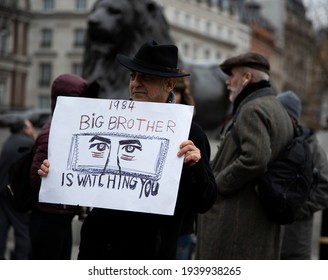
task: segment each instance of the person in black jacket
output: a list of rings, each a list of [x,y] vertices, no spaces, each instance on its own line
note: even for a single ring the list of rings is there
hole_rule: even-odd
[[[213,174],[209,164],[210,154],[210,146],[206,135],[198,125],[192,123],[188,140],[182,142],[177,156],[184,157],[184,164],[181,176],[175,211],[173,216],[114,210],[108,209],[93,208],[83,223],[81,230],[81,238],[78,259],[176,259],[177,240],[179,235],[183,217],[185,212],[190,209],[199,213],[204,213],[211,207],[216,198],[216,188]],[[176,83],[177,78],[190,75],[181,72],[177,69],[178,57],[178,48],[174,45],[159,45],[154,41],[150,41],[143,44],[133,59],[120,54],[116,58],[124,66],[131,71],[131,75],[129,87],[130,91],[130,98],[135,101],[170,103],[175,103],[175,97],[172,91]],[[40,176],[46,176],[49,170],[49,161],[45,161],[38,172]]]
[[[9,167],[33,148],[36,135],[36,133],[32,123],[28,120],[21,119],[10,126],[10,130],[11,134],[4,143],[0,157],[0,259],[5,259],[6,248],[9,228],[12,226],[14,230],[15,247],[10,256],[11,259],[29,259],[30,257],[31,244],[29,232],[29,228],[30,216],[29,212],[19,212],[14,209],[9,198],[9,193],[7,189]]]
[[[31,258],[34,260],[67,260],[71,259],[73,241],[72,224],[75,217],[83,215],[83,208],[75,205],[58,204],[38,202],[31,212],[30,232],[32,247],[32,254]],[[50,96],[51,100],[50,108],[53,115],[58,97],[62,96],[77,97],[92,97],[97,93],[98,85],[94,83],[90,83],[75,74],[65,73],[56,77],[52,83]],[[35,143],[33,160],[30,171],[30,181],[31,187],[38,191],[41,186],[41,180],[37,173],[39,168],[42,163],[48,156],[48,147],[52,116],[41,128]]]
[[[196,225],[197,215],[193,210],[189,210],[184,214],[183,223],[182,221],[181,231],[178,239],[177,248],[177,253],[176,258],[179,260],[188,259],[192,259],[193,257],[196,239]],[[186,76],[178,79],[173,91],[176,99],[176,103],[195,106],[195,101],[193,97],[190,92],[189,80]],[[195,110],[194,113],[195,116]]]
[[[312,259],[312,235],[313,229],[314,213],[328,208],[328,164],[327,155],[324,149],[320,145],[314,130],[300,124],[301,111],[302,107],[300,98],[292,91],[289,90],[278,94],[277,98],[286,110],[297,127],[301,130],[300,134],[309,136],[307,138],[312,156],[313,165],[317,172],[316,185],[310,195],[310,197],[302,206],[296,214],[294,222],[285,226],[280,258],[286,260],[308,260]]]

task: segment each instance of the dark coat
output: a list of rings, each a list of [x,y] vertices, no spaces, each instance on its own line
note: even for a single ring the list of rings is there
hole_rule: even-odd
[[[312,135],[308,138],[314,166],[319,172],[318,179],[318,183],[315,189],[311,193],[310,199],[306,201],[297,214],[294,223],[286,225],[285,227],[281,253],[281,259],[285,259],[304,260],[311,259],[312,255],[312,242],[313,220],[313,214],[318,211],[328,208],[328,164],[327,155],[324,149],[320,145],[313,131]],[[312,131],[309,129],[305,129],[305,131]]]
[[[219,194],[215,204],[208,212],[200,216],[198,224],[198,233],[196,253],[196,259],[279,259],[281,240],[281,227],[268,218],[255,191],[255,185],[252,180],[265,172],[269,161],[276,157],[281,149],[290,141],[293,135],[293,127],[289,116],[276,99],[270,87],[266,87],[250,93],[239,105],[239,113],[235,115],[235,128],[240,140],[241,148],[240,154],[229,130],[225,136],[213,163],[213,169]]]
[[[51,121],[48,121],[41,129],[39,134],[36,140],[34,156],[31,168],[30,181],[32,187],[39,189],[41,185],[41,181],[40,177],[37,172],[41,165],[44,160],[48,158],[48,144],[50,128]],[[81,213],[81,208],[76,206],[64,205],[55,204],[49,203],[44,203],[38,202],[35,208],[40,211],[48,213],[69,215],[73,216],[77,215]]]
[[[18,132],[20,133],[15,133],[10,135],[7,139],[3,145],[1,154],[0,159],[0,193],[5,194],[8,182],[8,174],[10,166],[27,152],[33,148],[34,142],[35,141],[22,132]]]
[[[85,97],[89,96],[91,91],[90,84],[83,79],[75,75],[69,74],[62,74],[55,79],[52,85],[51,92],[51,109],[53,114],[58,96]],[[31,186],[39,189],[41,185],[41,181],[40,177],[37,172],[44,160],[48,158],[48,142],[51,123],[50,119],[41,129],[39,134],[36,140],[34,156],[31,169],[30,178]],[[81,213],[81,207],[46,203],[38,203],[36,207],[39,210],[43,212],[57,214],[64,214],[73,216]]]
[[[177,240],[185,211],[192,210],[202,214],[209,209],[213,204],[216,198],[216,189],[214,177],[209,164],[210,152],[210,148],[208,140],[206,136],[199,126],[193,123],[191,127],[189,138],[201,151],[201,160],[192,167],[183,167],[175,211],[173,216],[142,213],[94,208],[89,214],[82,225],[80,249],[78,259],[175,259]]]
[[[321,147],[318,141],[315,132],[309,137],[308,142],[309,142],[314,166],[318,171],[317,185],[315,189],[311,194],[310,199],[306,201],[306,203],[302,206],[300,210],[296,216],[296,220],[300,221],[308,219],[312,217],[315,212],[328,208],[328,163],[326,151]]]

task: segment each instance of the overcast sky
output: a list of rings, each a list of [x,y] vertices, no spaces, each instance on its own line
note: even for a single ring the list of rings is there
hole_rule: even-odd
[[[309,9],[308,14],[308,18],[312,20],[315,28],[328,25],[328,0],[303,0],[304,5]]]

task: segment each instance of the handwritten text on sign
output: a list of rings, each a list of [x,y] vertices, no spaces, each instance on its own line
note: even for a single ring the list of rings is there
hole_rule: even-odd
[[[52,121],[49,139],[49,149],[50,171],[48,176],[43,179],[39,197],[40,201],[46,202],[134,211],[172,215],[174,211],[181,172],[183,158],[177,158],[180,143],[188,138],[193,109],[191,106],[172,104],[138,102],[123,100],[114,100],[92,99],[72,97],[59,97],[56,106]]]

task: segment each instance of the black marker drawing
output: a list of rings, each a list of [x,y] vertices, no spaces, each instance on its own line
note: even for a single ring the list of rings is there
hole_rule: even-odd
[[[96,174],[111,174],[129,176],[152,180],[160,180],[162,172],[169,146],[169,139],[151,136],[147,136],[116,133],[86,133],[84,134],[73,134],[69,155],[67,169],[81,173]]]

